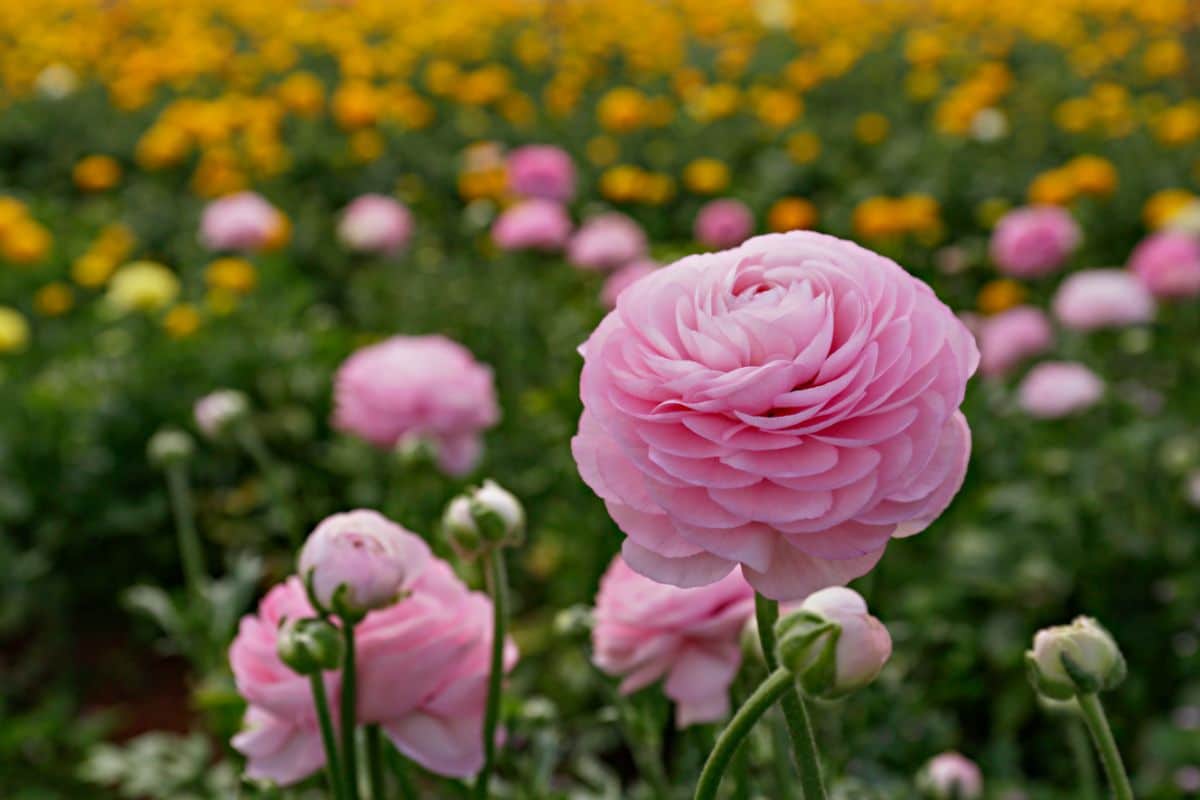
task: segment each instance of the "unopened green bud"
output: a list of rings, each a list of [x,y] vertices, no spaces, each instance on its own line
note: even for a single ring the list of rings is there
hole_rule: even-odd
[[[194,453],[194,443],[192,437],[184,431],[176,428],[167,428],[159,431],[150,438],[147,445],[147,455],[152,464],[158,467],[163,468],[169,465],[188,461]]]
[[[494,481],[487,479],[481,487],[471,489],[451,501],[443,514],[442,527],[452,545],[462,558],[472,558],[488,547],[520,544],[524,533],[525,523],[524,510],[517,498]]]
[[[341,664],[343,653],[342,637],[337,628],[326,620],[314,617],[295,620],[284,620],[279,629],[277,640],[277,651],[280,658],[289,668],[301,675],[312,675],[322,671],[337,669]]]
[[[1049,627],[1038,632],[1034,638],[1033,649],[1026,652],[1026,662],[1031,682],[1039,692],[1053,699],[1065,700],[1078,695],[1090,694],[1114,688],[1124,680],[1126,673],[1125,659],[1113,638],[1094,618],[1079,616],[1069,625]]]
[[[831,587],[810,595],[797,611],[787,614],[776,622],[777,655],[780,665],[792,672],[801,691],[810,696],[830,699],[844,696],[868,685],[876,678],[891,654],[891,640],[887,630],[877,619],[869,614],[865,601],[853,590],[843,587]]]

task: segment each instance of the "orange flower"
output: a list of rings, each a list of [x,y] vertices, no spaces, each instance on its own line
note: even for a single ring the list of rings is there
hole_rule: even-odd
[[[92,155],[83,158],[75,164],[72,174],[76,186],[86,192],[101,192],[113,188],[120,180],[122,173],[121,167],[116,160],[109,156],[103,155]]]
[[[784,197],[775,202],[768,212],[767,223],[770,230],[776,232],[813,228],[816,224],[818,219],[818,213],[814,204],[804,198],[796,197]]]

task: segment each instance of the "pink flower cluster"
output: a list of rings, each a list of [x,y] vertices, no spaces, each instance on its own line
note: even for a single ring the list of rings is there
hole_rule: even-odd
[[[447,564],[432,556],[420,538],[408,532],[408,548],[424,548],[426,567],[410,586],[411,594],[400,602],[369,613],[356,628],[356,657],[358,662],[357,717],[362,724],[377,723],[400,751],[430,771],[459,778],[476,772],[483,762],[482,733],[492,633],[490,600],[483,593],[469,591]],[[293,620],[315,616],[299,577],[294,577],[274,587],[262,601],[256,614],[244,617],[229,655],[238,691],[249,703],[244,729],[232,742],[248,759],[247,777],[291,785],[321,768],[325,760],[308,677],[297,674],[281,662],[276,652],[278,630],[284,619]],[[333,709],[338,708],[341,674],[330,671],[323,676]],[[516,648],[508,645],[506,669],[516,664]]]
[[[569,201],[575,193],[575,168],[570,155],[560,148],[550,145],[527,145],[514,150],[507,156],[506,171],[510,190],[517,195],[528,198],[540,198],[561,203]]]
[[[412,215],[406,206],[393,198],[378,194],[363,194],[353,201],[343,210],[338,229],[338,237],[348,249],[359,252],[394,255],[404,248],[411,238],[413,227]]]
[[[723,198],[710,201],[701,208],[696,217],[694,224],[694,237],[701,244],[711,249],[725,249],[737,246],[747,239],[754,231],[754,220],[752,212],[746,204],[736,199]]]
[[[1032,278],[1049,274],[1061,266],[1080,244],[1082,236],[1079,226],[1069,212],[1056,206],[1031,206],[1014,210],[1006,215],[997,223],[990,242],[991,257],[1002,272],[1015,277]]]
[[[493,225],[491,232],[492,239],[499,248],[508,251],[530,250],[557,251],[564,247],[571,233],[572,223],[564,206],[553,200],[534,198],[517,203],[500,214]]]
[[[637,572],[664,583],[690,588],[720,581],[739,564],[747,580],[763,595],[787,601],[864,574],[876,563],[891,537],[917,533],[942,513],[961,485],[970,451],[970,432],[958,407],[979,356],[969,331],[929,289],[892,261],[849,242],[809,231],[755,237],[734,250],[687,257],[640,280],[627,290],[583,346],[581,393],[584,409],[572,449],[583,479],[603,500],[624,534],[623,559]]]
[[[452,475],[464,474],[474,468],[482,453],[481,432],[497,423],[499,416],[491,369],[477,362],[465,347],[440,335],[420,336],[397,336],[356,351],[341,365],[335,378],[333,424],[337,429],[359,436],[379,447],[390,448],[410,438],[425,438],[435,447],[441,468]]]
[[[217,199],[206,206],[203,212],[200,225],[200,241],[208,250],[252,252],[266,248],[285,223],[281,213],[262,196],[254,192],[244,191]]]

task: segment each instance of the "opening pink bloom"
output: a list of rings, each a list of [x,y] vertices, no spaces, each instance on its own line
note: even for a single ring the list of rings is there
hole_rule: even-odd
[[[220,198],[208,204],[202,214],[200,230],[200,241],[209,250],[250,252],[267,248],[286,223],[281,213],[259,194],[247,191]]]
[[[508,155],[506,170],[510,189],[517,195],[540,198],[561,202],[569,201],[575,192],[575,169],[570,155],[559,147],[548,145],[528,145],[516,149]]]
[[[631,263],[610,274],[605,281],[600,294],[601,303],[607,308],[611,309],[615,307],[618,296],[627,288],[659,267],[657,263],[648,259],[642,259]]]
[[[1063,417],[1086,410],[1100,400],[1104,392],[1104,381],[1087,367],[1075,362],[1046,362],[1033,367],[1018,387],[1018,405],[1033,417],[1050,419]]]
[[[1200,241],[1185,232],[1166,231],[1150,235],[1138,245],[1131,255],[1128,267],[1155,297],[1167,299],[1176,299],[1192,297],[1200,293]]]
[[[1067,277],[1059,287],[1052,301],[1054,314],[1065,327],[1075,330],[1088,331],[1104,328],[1129,326],[1150,321],[1155,313],[1155,299],[1141,282],[1129,271],[1118,269],[1095,269],[1077,272]]]
[[[557,202],[541,199],[532,199],[520,202],[505,210],[494,222],[491,232],[492,239],[499,248],[506,251],[529,250],[556,251],[564,247],[570,235],[572,224],[565,208]]]
[[[972,761],[956,752],[946,752],[932,758],[922,770],[918,780],[920,788],[938,800],[977,800],[983,796],[983,776],[978,766]]]
[[[645,234],[637,223],[626,215],[614,211],[589,218],[574,235],[567,248],[567,259],[572,265],[582,269],[604,270],[617,268],[644,257],[647,251],[647,242]]]
[[[920,532],[945,509],[963,481],[970,449],[970,431],[958,408],[979,357],[973,337],[931,290],[890,260],[846,241],[810,231],[756,237],[734,250],[688,257],[649,275],[628,288],[581,349],[585,362],[581,378],[583,412],[572,450],[584,481],[605,501],[609,512],[626,536],[622,555],[633,569],[657,581],[687,588],[716,582],[741,563],[746,579],[762,594],[780,600],[798,599],[866,573],[877,562],[890,538]]]
[[[618,556],[610,565],[602,579],[596,601],[593,635],[593,660],[601,671],[624,678],[619,686],[622,694],[631,694],[665,677],[664,691],[676,704],[676,722],[679,727],[721,720],[729,711],[729,689],[741,662],[741,630],[754,611],[753,591],[736,569],[714,583],[699,588],[683,589],[654,582],[635,572]]]
[[[1029,306],[1019,306],[983,319],[980,324],[977,336],[981,353],[980,372],[988,376],[1001,376],[1009,372],[1025,360],[1047,351],[1054,344],[1054,333],[1048,317],[1039,309]]]
[[[482,454],[481,432],[500,420],[490,368],[477,362],[466,348],[440,335],[415,337],[397,336],[356,351],[341,365],[335,378],[333,425],[338,429],[358,436],[379,447],[391,448],[408,439],[427,439],[436,450],[440,466],[449,474],[460,475],[473,469]]]
[[[482,727],[491,647],[491,604],[485,594],[468,591],[446,563],[434,558],[402,602],[370,613],[356,628],[358,671],[358,719],[361,724],[378,723],[400,751],[429,770],[446,776],[463,777],[476,773],[482,764]],[[234,746],[248,758],[247,776],[287,785],[299,781],[321,768],[325,761],[308,678],[292,672],[275,654],[280,621],[314,616],[298,577],[274,587],[261,602],[257,615],[244,616],[229,655],[238,691],[249,703],[244,730],[233,739]],[[337,710],[341,674],[329,671],[324,677],[332,708]],[[510,643],[506,653],[506,669],[512,669],[518,654]]]
[[[1079,226],[1069,212],[1056,206],[1031,206],[1010,211],[997,224],[990,240],[991,257],[1001,271],[1012,276],[1030,278],[1050,274],[1063,264],[1079,245],[1082,235]]]
[[[412,215],[406,206],[393,198],[378,194],[364,194],[353,201],[343,210],[338,229],[338,237],[347,248],[359,252],[393,254],[403,249],[411,238],[413,227]]]
[[[694,229],[694,238],[703,245],[715,249],[723,249],[737,246],[754,232],[754,220],[752,212],[745,204],[738,200],[725,198],[710,201],[700,209],[695,220]]]

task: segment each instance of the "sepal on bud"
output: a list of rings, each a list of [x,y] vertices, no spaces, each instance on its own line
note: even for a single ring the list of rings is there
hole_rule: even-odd
[[[277,652],[282,662],[298,674],[311,675],[324,671],[337,669],[341,665],[343,653],[342,635],[332,623],[320,618],[305,618],[297,620],[284,619],[280,626],[277,641]]]
[[[460,557],[468,559],[475,557],[490,547],[519,545],[523,539],[525,524],[525,512],[517,498],[490,478],[480,487],[471,489],[455,498],[449,503],[443,515],[442,522],[443,531]]]
[[[778,620],[775,627],[776,639],[776,653],[779,664],[793,673],[802,692],[812,697],[830,697],[838,695],[836,684],[837,673],[836,660],[837,642],[841,635],[841,627],[813,612],[802,610],[785,616]]]

